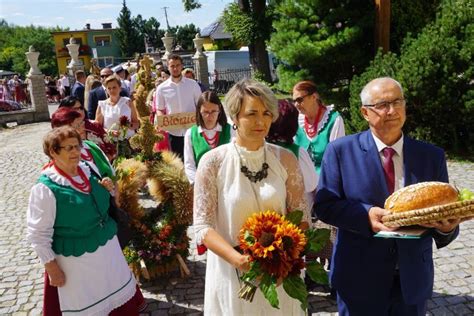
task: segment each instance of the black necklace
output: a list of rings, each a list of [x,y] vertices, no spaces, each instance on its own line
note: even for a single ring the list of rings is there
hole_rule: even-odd
[[[266,162],[266,152],[264,147],[264,161],[260,170],[256,172],[253,172],[248,169],[245,165],[243,165],[242,159],[238,150],[235,146],[235,143],[234,146],[239,156],[241,167],[240,171],[252,182],[256,183],[264,179],[268,176],[268,172],[267,170],[269,167],[267,163]]]

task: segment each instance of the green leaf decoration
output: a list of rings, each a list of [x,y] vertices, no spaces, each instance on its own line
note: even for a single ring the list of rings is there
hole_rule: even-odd
[[[290,212],[284,216],[290,222],[298,226],[301,222],[303,217],[303,212],[298,210],[297,210]]]
[[[305,231],[305,234],[308,240],[305,250],[306,253],[311,252],[319,252],[327,243],[329,239],[330,234],[330,230],[328,229],[309,229]]]
[[[328,275],[323,266],[318,262],[315,261],[313,262],[306,263],[306,272],[311,279],[315,282],[319,284],[329,284]]]
[[[262,272],[259,263],[254,261],[250,263],[250,269],[241,276],[241,279],[245,281],[249,281],[249,282],[254,280],[257,279],[258,276],[262,275]]]
[[[279,304],[278,295],[276,289],[275,281],[274,278],[267,274],[264,274],[261,280],[260,279],[260,283],[259,287],[265,297],[271,305],[273,307],[279,309]]]
[[[307,304],[308,306],[307,299],[308,293],[306,287],[306,286],[303,280],[300,276],[288,276],[283,282],[283,287],[285,291],[289,296],[298,300],[301,302],[301,307],[303,311],[307,311]]]

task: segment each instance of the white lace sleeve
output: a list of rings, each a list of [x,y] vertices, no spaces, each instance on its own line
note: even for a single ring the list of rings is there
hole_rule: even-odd
[[[285,150],[281,150],[280,156],[282,164],[287,171],[288,177],[286,181],[286,200],[287,210],[290,212],[294,210],[301,210],[303,213],[303,221],[307,221],[309,224],[311,218],[310,211],[304,194],[305,190],[302,173],[300,169],[299,164],[295,156],[290,152]]]
[[[209,229],[210,228],[215,228],[218,202],[217,173],[222,162],[221,151],[213,150],[204,155],[201,159],[195,175],[194,192],[194,200],[193,209],[194,227],[197,245],[203,244],[203,240]]]

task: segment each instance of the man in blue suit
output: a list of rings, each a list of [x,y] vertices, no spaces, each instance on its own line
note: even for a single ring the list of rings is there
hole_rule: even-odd
[[[71,95],[76,97],[80,102],[83,107],[84,105],[84,100],[85,86],[86,76],[84,71],[82,70],[77,70],[75,73],[75,78],[76,80],[73,86],[71,91]]]
[[[382,208],[391,191],[412,184],[425,181],[449,182],[444,151],[432,145],[403,136],[402,130],[406,117],[405,102],[401,85],[393,79],[385,77],[376,79],[368,83],[361,92],[361,113],[371,128],[364,132],[341,138],[329,144],[324,155],[314,210],[320,220],[338,228],[336,244],[333,252],[330,277],[332,287],[336,289],[339,315],[404,315],[425,315],[427,299],[432,296],[434,273],[432,254],[432,242],[434,238],[438,248],[446,246],[458,235],[459,220],[442,221],[424,225],[431,228],[429,234],[417,240],[375,238],[374,234],[382,230],[392,230],[383,225],[381,218],[390,212]],[[385,171],[383,165],[389,162],[393,163],[391,176]],[[392,151],[393,158],[384,155],[386,151]]]
[[[113,74],[112,68],[106,67],[101,70],[100,74],[102,85],[94,89],[89,92],[88,105],[88,115],[89,119],[94,120],[97,110],[98,102],[102,100],[106,100],[108,96],[107,96],[105,87],[103,85],[105,79]],[[123,88],[120,93],[120,96],[128,97],[128,94]]]

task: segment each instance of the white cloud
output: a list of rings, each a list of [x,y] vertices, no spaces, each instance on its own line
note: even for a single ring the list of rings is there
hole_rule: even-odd
[[[62,21],[66,19],[63,17],[56,17],[55,20],[60,21]]]
[[[11,15],[15,16],[24,16],[25,14],[21,12],[16,12]]]
[[[110,9],[119,9],[123,6],[119,4],[97,3],[96,3],[94,4],[85,5],[77,7],[79,9],[96,12],[101,10]]]

